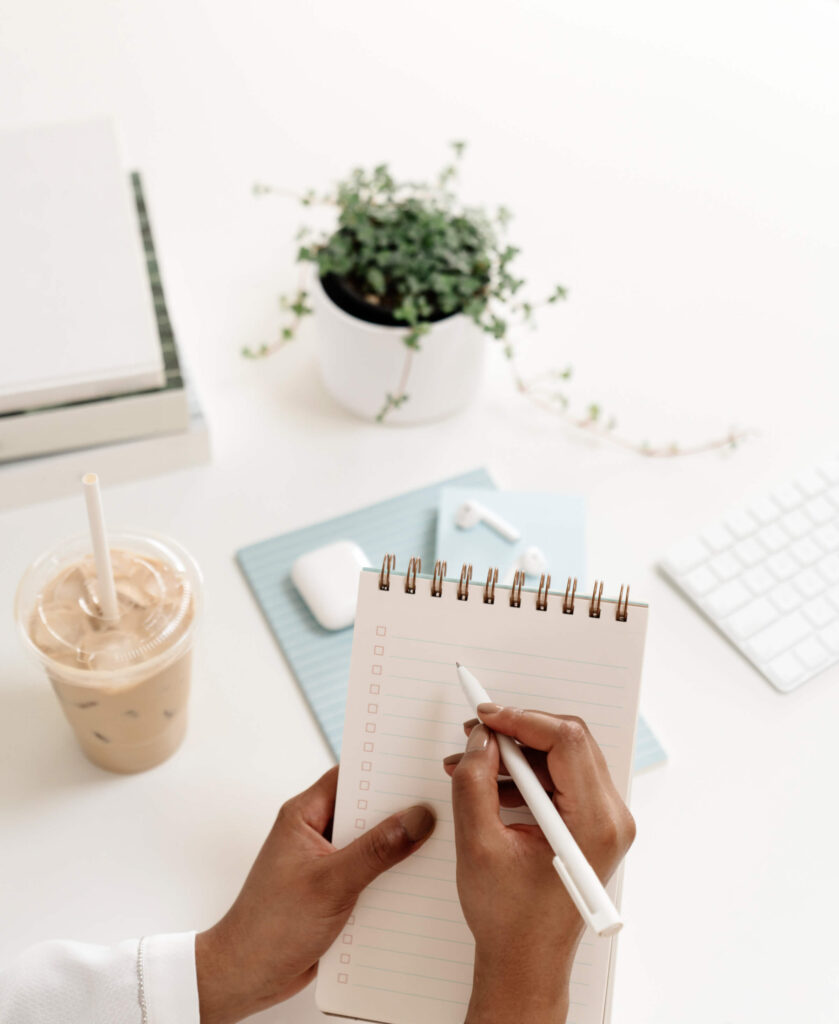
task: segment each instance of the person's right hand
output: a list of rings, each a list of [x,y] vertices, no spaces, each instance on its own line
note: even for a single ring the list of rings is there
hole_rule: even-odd
[[[463,911],[476,942],[475,974],[467,1024],[506,1024],[526,1020],[531,1024],[557,1024],[567,1018],[569,973],[585,925],[552,865],[553,852],[537,825],[503,825],[499,815],[500,806],[512,807],[524,804],[516,786],[505,774],[497,743],[488,728],[476,721],[465,724],[469,736],[465,753],[446,759],[445,768],[452,778],[458,890]],[[634,820],[614,787],[602,753],[582,719],[483,703],[477,712],[491,730],[509,735],[528,748],[526,754],[581,849],[603,882],[610,878],[635,837]]]

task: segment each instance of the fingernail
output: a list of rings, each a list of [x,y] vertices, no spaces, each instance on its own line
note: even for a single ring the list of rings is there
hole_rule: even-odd
[[[410,841],[416,842],[426,837],[433,830],[435,823],[435,817],[432,811],[425,805],[415,805],[400,815],[400,821]]]
[[[488,729],[480,723],[472,731],[468,739],[466,746],[466,751],[469,752],[486,750],[489,740],[490,733]]]
[[[464,721],[463,725],[465,729],[469,729],[479,724],[479,718],[471,718],[471,719]]]
[[[478,704],[477,711],[482,715],[488,715],[495,714],[501,711],[502,707],[496,703],[487,702]]]
[[[443,760],[443,764],[448,765],[455,764],[459,762],[463,756],[462,753],[456,753],[451,755],[446,756]]]

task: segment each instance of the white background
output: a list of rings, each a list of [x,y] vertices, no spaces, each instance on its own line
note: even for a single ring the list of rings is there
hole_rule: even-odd
[[[839,236],[839,4],[826,0],[455,3],[235,3],[183,0],[16,2],[0,16],[0,127],[113,113],[119,120],[127,166],[143,170],[176,331],[197,380],[215,438],[213,465],[107,491],[108,519],[170,532],[194,551],[206,574],[207,604],[187,742],[171,763],[137,778],[109,777],[81,759],[53,696],[17,645],[9,610],[18,576],[46,544],[85,525],[80,497],[0,515],[0,672],[0,961],[40,938],[60,936],[100,941],[211,924],[232,899],[280,803],[329,766],[329,753],[232,560],[236,547],[485,463],[504,487],[580,492],[589,502],[588,565],[613,585],[626,579],[652,610],[642,704],[670,754],[670,765],[637,779],[632,800],[640,831],[627,868],[614,1024],[839,1022],[835,804],[839,671],[829,672],[782,698],[656,574],[654,564],[668,544],[744,497],[837,449]],[[238,349],[273,339],[278,323],[277,294],[295,284],[293,235],[303,215],[293,202],[249,194],[257,178],[295,189],[326,186],[354,165],[389,160],[403,176],[423,176],[439,166],[451,138],[470,140],[462,187],[469,200],[508,204],[517,214],[511,232],[535,296],[561,280],[571,296],[524,339],[527,372],[574,363],[576,401],[600,400],[638,440],[700,442],[739,424],[758,433],[735,455],[651,461],[580,437],[515,394],[500,356],[478,403],[452,422],[414,429],[387,429],[351,420],[329,403],[316,376],[309,324],[300,341],[262,365],[243,361]],[[320,1019],[309,991],[259,1019],[307,1024]]]

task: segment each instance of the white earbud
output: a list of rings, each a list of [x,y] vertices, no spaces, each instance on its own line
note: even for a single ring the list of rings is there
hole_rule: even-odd
[[[526,575],[539,576],[547,571],[547,562],[543,551],[535,546],[530,546],[522,550],[515,562],[508,570],[505,576],[504,584],[510,586],[513,582],[516,570],[523,571]]]
[[[547,566],[546,559],[542,550],[535,546],[531,546],[523,550],[519,558],[518,567],[527,574],[538,575],[546,572]]]
[[[508,522],[479,502],[474,500],[467,500],[458,507],[455,514],[455,525],[462,529],[471,529],[481,522],[495,531],[511,543],[520,539],[520,532]]]

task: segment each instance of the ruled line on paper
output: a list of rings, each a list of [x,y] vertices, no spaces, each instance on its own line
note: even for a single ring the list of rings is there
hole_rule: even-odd
[[[508,669],[494,668],[487,666],[480,666],[468,666],[476,672],[493,672],[525,678],[537,678],[555,682],[622,690],[625,688],[622,684],[617,684],[550,675],[541,673],[512,672]],[[388,673],[388,677],[417,682],[433,684],[438,686],[457,687],[457,682],[404,675],[395,673]]]
[[[428,934],[420,932],[414,932],[377,926],[363,921],[358,924],[358,928],[364,928],[370,930],[403,935],[426,939]],[[474,947],[474,940],[465,941],[461,940],[444,938],[437,936],[434,941],[467,946]]]
[[[581,704],[587,706],[618,710],[623,710],[623,704],[612,704],[580,699],[574,699],[563,696],[559,699],[555,694],[538,692],[528,692],[509,689],[499,686],[495,686],[492,691],[496,694],[512,693],[518,698],[525,697],[539,699],[548,699],[554,701],[559,701],[564,704]],[[446,706],[456,706],[464,708],[464,712],[468,712],[468,707],[464,701],[443,701],[436,698],[424,698],[401,694],[388,690],[383,693],[393,698]],[[403,678],[388,674],[387,678]]]
[[[432,1001],[450,1003],[463,1006],[468,1005],[468,1000],[463,1000],[447,999],[434,995],[434,996],[423,993],[406,992],[404,989],[396,989],[379,986],[374,986],[353,982],[353,987],[385,992],[392,993],[402,996],[411,996],[416,998],[420,998]]]
[[[457,979],[400,970],[396,969],[370,965],[359,962],[354,966],[361,968],[388,973],[400,974],[402,976],[414,977],[426,980],[437,981],[452,984],[461,985],[472,986],[472,981],[471,977],[468,981],[461,981]]]
[[[356,947],[400,955],[415,956],[424,959],[438,960],[449,963],[472,967],[474,962],[473,960],[465,961],[459,960],[455,960],[445,957],[439,957],[426,954],[417,953],[413,951],[402,951],[387,947],[380,947],[359,943]]]
[[[531,652],[516,651],[505,648],[493,648],[480,645],[472,645],[459,642],[449,642],[402,635],[394,635],[392,639],[443,646],[457,647],[463,649],[480,650],[519,657],[535,657],[543,660],[564,661],[569,663],[591,665],[596,667],[626,670],[629,666],[610,663],[602,663],[585,660],[538,654]]]

